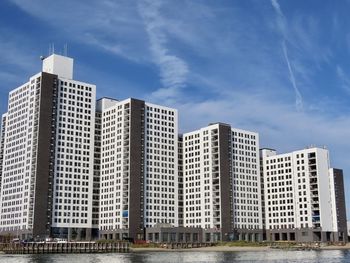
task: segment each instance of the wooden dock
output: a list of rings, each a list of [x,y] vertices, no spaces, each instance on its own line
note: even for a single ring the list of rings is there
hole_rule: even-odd
[[[62,253],[114,253],[118,252],[121,253],[125,253],[130,251],[130,246],[129,242],[115,242],[107,243],[85,242],[71,242],[63,243],[49,242],[45,243],[37,242],[31,242],[22,244],[16,243],[8,244],[3,248],[3,252],[9,254],[39,254]]]

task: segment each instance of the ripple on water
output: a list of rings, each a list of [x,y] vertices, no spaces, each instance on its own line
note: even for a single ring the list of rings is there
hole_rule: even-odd
[[[279,262],[292,263],[309,263],[313,262],[326,263],[345,263],[350,262],[350,251],[346,250],[332,250],[310,251],[294,251],[272,250],[274,251],[252,252],[168,252],[145,252],[118,254],[117,253],[103,254],[59,254],[15,255],[10,255],[0,254],[0,263],[71,263],[158,263],[196,263],[203,262],[218,263],[241,262],[268,262],[275,263]]]

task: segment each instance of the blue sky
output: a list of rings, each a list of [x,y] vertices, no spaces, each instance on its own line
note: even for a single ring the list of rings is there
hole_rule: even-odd
[[[349,159],[350,141],[350,20],[350,1],[288,0],[247,0],[193,1],[121,0],[84,1],[6,0],[0,3],[0,113],[6,112],[8,92],[22,83],[41,69],[40,55],[47,55],[50,43],[54,43],[56,53],[62,53],[64,43],[68,43],[68,55],[75,59],[75,79],[96,84],[98,97],[105,96],[119,98],[134,97],[180,109],[180,132],[190,131],[217,121],[226,122],[236,127],[260,132],[262,147],[274,148],[281,152],[296,150],[310,145],[325,146],[329,149],[332,166],[345,169],[346,186],[350,186],[350,163]],[[347,194],[348,212],[350,216],[350,190]]]

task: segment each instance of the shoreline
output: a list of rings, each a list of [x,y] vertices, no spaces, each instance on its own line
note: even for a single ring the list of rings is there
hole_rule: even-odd
[[[350,249],[350,243],[343,246],[338,246],[334,245],[317,247],[313,248],[292,247],[288,248],[278,247],[280,248],[274,248],[267,246],[256,247],[252,246],[219,246],[207,247],[193,248],[181,249],[159,248],[130,248],[130,252],[136,252],[134,253],[141,252],[260,252],[280,250],[291,251],[307,251],[313,250],[317,251],[324,250],[346,250]]]
[[[261,251],[265,251],[274,250],[267,246],[265,247],[241,247],[235,246],[237,247],[221,246],[215,246],[213,247],[207,247],[193,248],[179,249],[159,248],[130,248],[130,252],[148,252],[146,251],[153,252],[203,252],[238,252]]]

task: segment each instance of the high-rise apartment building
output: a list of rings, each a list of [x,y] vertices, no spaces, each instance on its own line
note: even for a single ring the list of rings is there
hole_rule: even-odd
[[[223,123],[214,123],[198,130],[178,135],[178,110],[131,98],[123,100],[103,98],[96,102],[96,85],[73,80],[73,59],[55,54],[43,59],[42,72],[30,77],[29,81],[9,93],[8,110],[1,118],[0,149],[0,235],[10,234],[22,239],[31,238],[58,237],[72,239],[91,239],[97,237],[109,239],[148,239],[157,242],[188,242],[230,240],[260,241],[264,238],[271,241],[283,240],[308,241],[345,241],[347,232],[343,175],[342,170],[330,168],[327,149],[311,148],[279,155],[273,149],[262,149],[259,160],[259,133],[237,129]]]
[[[291,240],[300,242],[317,241],[338,241],[341,233],[337,225],[337,218],[342,221],[341,225],[343,226],[347,219],[341,220],[345,215],[345,207],[341,200],[344,200],[344,192],[342,182],[342,176],[338,170],[329,170],[329,157],[328,150],[319,148],[309,148],[302,150],[284,154],[277,154],[275,150],[269,149],[261,149],[261,155],[263,166],[262,172],[264,177],[265,209],[266,236],[267,240],[275,241],[282,240]],[[337,207],[340,213],[335,212]],[[334,189],[336,184],[337,190]]]
[[[261,181],[259,155],[259,134],[255,132],[247,131],[235,128],[232,128],[232,150],[233,156],[232,160],[233,182],[233,209],[234,229],[235,239],[250,241],[262,241],[262,230],[261,187]]]
[[[28,82],[13,90],[9,94],[8,109],[3,127],[2,138],[3,142],[1,147],[3,152],[2,165],[0,216],[0,232],[12,234],[22,238],[35,237],[57,236],[75,238],[90,238],[93,227],[92,222],[93,159],[95,114],[95,89],[94,85],[73,80],[73,59],[53,54],[43,60],[43,71],[30,78]]]
[[[177,110],[134,99],[128,99],[120,101],[104,98],[98,101],[97,109],[101,114],[101,166],[100,189],[100,236],[106,238],[115,238],[119,239],[129,237],[141,240],[144,236],[144,228],[154,226],[160,223],[168,223],[178,227],[178,143]]]
[[[260,201],[261,197],[259,165],[259,139],[257,133],[236,129],[226,124],[218,123],[183,135],[183,176],[184,194],[184,227],[200,227],[204,229],[204,241],[231,240],[261,240],[262,236],[261,207]]]

